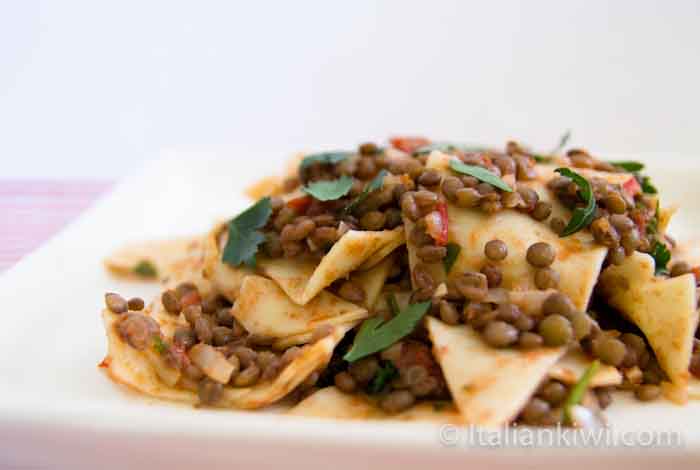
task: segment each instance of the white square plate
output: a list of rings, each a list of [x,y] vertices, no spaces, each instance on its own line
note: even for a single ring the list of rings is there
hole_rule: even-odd
[[[700,458],[700,401],[681,408],[662,401],[646,404],[618,398],[608,412],[614,433],[649,431],[680,432],[682,447],[645,446],[645,435],[639,435],[640,445],[566,447],[566,441],[555,447],[493,449],[466,444],[467,436],[462,430],[444,429],[441,443],[439,427],[422,424],[339,422],[292,418],[273,414],[195,409],[134,397],[112,383],[96,368],[107,348],[99,314],[106,290],[148,297],[156,294],[156,287],[114,280],[103,271],[100,260],[115,247],[126,241],[204,232],[214,221],[235,214],[248,204],[240,193],[247,184],[274,169],[274,159],[255,160],[256,155],[224,159],[200,155],[174,155],[151,163],[141,172],[126,180],[81,218],[0,278],[0,303],[4,319],[0,333],[0,464],[78,468],[115,467],[144,468],[159,464],[177,468],[213,464],[234,466],[321,468],[421,468],[503,467],[513,464],[552,468],[584,468],[594,463],[602,469],[634,464],[638,468],[662,464],[680,468],[696,468]],[[652,157],[650,172],[662,190],[663,203],[686,201],[675,225],[677,235],[688,236],[691,221],[700,220],[700,168],[689,158],[675,158],[673,169],[661,169],[670,161]]]

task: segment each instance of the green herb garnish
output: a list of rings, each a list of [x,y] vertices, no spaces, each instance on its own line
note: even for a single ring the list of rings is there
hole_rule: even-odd
[[[484,152],[489,150],[482,146],[464,144],[449,142],[436,142],[420,147],[413,152],[413,156],[417,156],[426,154],[432,152],[434,149],[444,153],[449,153],[459,151],[467,153],[472,152]]]
[[[571,408],[579,404],[583,398],[585,393],[588,388],[591,381],[600,366],[600,362],[596,358],[586,370],[579,380],[572,388],[564,403],[564,409],[565,417],[570,424],[573,420],[571,414]]]
[[[576,185],[580,188],[579,197],[586,203],[586,207],[582,208],[576,208],[573,212],[572,217],[568,224],[565,228],[560,237],[566,237],[586,227],[591,223],[596,211],[596,201],[590,183],[583,177],[577,173],[567,168],[556,168],[556,172],[573,180]]]
[[[649,176],[643,175],[634,175],[640,185],[643,193],[648,194],[657,194],[658,192],[657,188],[652,184]]]
[[[147,260],[141,260],[133,267],[132,272],[140,276],[149,278],[153,278],[157,277],[157,270],[154,264]]]
[[[158,335],[157,334],[153,336],[153,347],[156,352],[162,355],[166,353],[167,352],[169,348],[167,344],[163,342],[162,338]]]
[[[342,177],[336,180],[328,181],[319,181],[311,183],[307,186],[302,188],[302,191],[313,196],[316,199],[320,201],[327,201],[339,199],[347,194],[352,187],[354,179],[344,174]]]
[[[447,254],[443,261],[444,268],[446,274],[448,274],[456,261],[461,250],[461,245],[454,243],[448,243],[446,247],[447,250]]]
[[[549,163],[553,161],[552,157],[542,155],[538,154],[533,154],[532,156],[537,163]]]
[[[668,274],[667,265],[671,258],[671,254],[666,245],[662,243],[657,240],[654,240],[650,254],[654,258],[655,264],[655,275]]]
[[[300,169],[304,169],[309,166],[316,163],[325,164],[335,164],[345,160],[353,154],[351,152],[341,151],[336,151],[332,152],[325,152],[316,154],[312,154],[304,157],[300,164]]]
[[[399,375],[397,368],[389,361],[384,360],[380,362],[380,367],[371,381],[367,389],[368,394],[376,394],[381,393],[390,381],[391,381]]]
[[[344,208],[344,213],[349,213],[353,210],[367,198],[372,192],[382,188],[384,177],[389,173],[385,170],[381,170],[364,188],[362,192],[352,201]]]
[[[346,361],[353,362],[387,348],[412,332],[431,306],[431,300],[422,303],[412,304],[393,318],[385,322],[381,317],[373,317],[365,320],[357,334],[352,349],[343,357]]]
[[[647,223],[646,230],[647,235],[656,235],[658,231],[658,227],[660,214],[660,204],[658,200],[657,201],[655,213],[652,219]]]
[[[635,161],[613,161],[609,163],[628,172],[637,172],[643,170],[645,166],[643,163]]]
[[[493,173],[482,167],[473,165],[467,165],[457,160],[452,159],[450,162],[451,169],[456,172],[474,177],[481,181],[492,185],[506,192],[513,192],[513,189],[496,175]]]
[[[269,197],[265,197],[246,210],[241,213],[228,223],[228,239],[223,251],[222,260],[232,266],[236,267],[243,263],[250,267],[254,267],[256,263],[256,255],[259,245],[265,241],[265,235],[258,230],[265,226],[272,212],[271,201]]]

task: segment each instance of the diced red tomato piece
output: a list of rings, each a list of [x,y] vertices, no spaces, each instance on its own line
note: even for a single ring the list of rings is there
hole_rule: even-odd
[[[696,266],[692,268],[691,271],[693,274],[694,275],[696,284],[700,283],[700,266]]]
[[[419,148],[430,144],[431,143],[429,139],[423,137],[409,136],[401,136],[399,137],[393,137],[389,139],[391,145],[395,148],[404,152],[411,153]]]
[[[299,213],[304,213],[312,202],[312,197],[307,195],[308,196],[303,196],[292,199],[287,202],[287,206],[293,209]]]
[[[426,216],[426,231],[435,241],[439,246],[443,246],[447,244],[448,240],[448,233],[449,225],[447,211],[447,206],[445,202],[442,201],[437,204],[436,210]]]
[[[629,196],[633,197],[641,192],[641,187],[635,178],[631,176],[623,185],[623,189]]]

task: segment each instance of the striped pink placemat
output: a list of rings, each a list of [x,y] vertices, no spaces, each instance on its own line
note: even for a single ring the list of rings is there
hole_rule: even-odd
[[[73,220],[103,193],[112,186],[112,182],[98,181],[78,181],[0,180],[0,271],[7,269],[28,253],[34,250],[63,227]]]

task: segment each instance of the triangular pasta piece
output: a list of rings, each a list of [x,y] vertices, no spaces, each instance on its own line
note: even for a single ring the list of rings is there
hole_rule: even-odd
[[[600,278],[600,289],[609,304],[620,311],[644,333],[658,360],[660,365],[674,385],[685,388],[689,377],[688,369],[692,352],[693,340],[698,323],[698,316],[694,275],[688,274],[672,278],[655,277],[654,272],[655,268],[654,259],[646,254],[636,252],[631,256],[627,257],[620,266],[612,265],[604,270]]]
[[[487,242],[494,239],[501,239],[508,246],[508,255],[506,259],[498,263],[503,276],[502,287],[511,290],[536,290],[534,279],[535,269],[526,262],[527,247],[537,242],[546,242],[556,249],[556,258],[551,267],[560,274],[559,290],[569,296],[578,309],[585,311],[607,252],[607,248],[595,244],[589,232],[578,232],[568,237],[560,238],[546,223],[538,222],[528,215],[514,210],[503,210],[491,215],[475,209],[464,209],[448,203],[448,217],[449,221],[448,240],[462,247],[450,273],[451,278],[465,271],[480,271],[486,261],[483,248]],[[563,216],[566,220],[570,217],[564,207],[553,199],[544,182],[534,181],[527,184],[538,193],[541,199],[552,203],[554,216]],[[451,156],[438,152],[432,152],[426,166],[447,174]],[[404,218],[410,262],[412,270],[418,261],[416,249],[408,237],[414,225]],[[446,278],[441,262],[429,266],[431,275],[438,283]]]
[[[349,420],[385,420],[389,419],[393,420],[417,422],[422,421],[445,423],[461,423],[461,417],[459,413],[451,403],[441,402],[421,402],[408,409],[395,415],[387,414],[377,404],[375,399],[357,394],[352,395],[343,393],[335,387],[331,386],[319,390],[302,401],[286,413],[290,415],[326,419]]]
[[[221,261],[222,252],[222,248],[225,241],[227,228],[226,224],[218,224],[208,234],[205,242],[203,275],[211,282],[216,291],[232,302],[238,297],[243,281],[247,276],[254,274],[254,270],[244,266],[234,267]]]
[[[590,366],[592,362],[580,349],[573,349],[566,353],[549,371],[549,377],[569,385],[576,384]],[[605,364],[601,364],[589,383],[590,388],[618,385],[622,383],[622,374],[615,367]]]
[[[388,256],[378,264],[366,271],[355,271],[350,277],[351,280],[359,285],[365,291],[365,301],[362,305],[371,310],[375,305],[383,288],[387,278],[393,266],[394,260],[392,256]]]
[[[290,393],[310,375],[327,364],[335,347],[349,329],[354,325],[336,326],[330,334],[312,345],[305,346],[300,355],[284,368],[273,381],[259,383],[251,387],[241,388],[225,387],[221,400],[217,403],[218,407],[249,409],[259,408],[275,403]],[[197,394],[189,390],[168,386],[161,380],[147,354],[131,347],[120,338],[114,326],[120,317],[106,310],[103,316],[108,342],[108,354],[100,365],[114,382],[124,385],[139,393],[156,398],[195,405],[199,403]]]
[[[440,365],[453,398],[464,419],[466,424],[485,426],[498,426],[507,424],[520,412],[552,367],[565,352],[565,348],[545,348],[529,351],[522,351],[515,349],[496,349],[486,344],[477,332],[468,326],[449,326],[432,317],[427,317],[427,326],[433,345],[433,352]]]
[[[112,273],[119,276],[149,280],[161,280],[166,279],[174,272],[181,270],[195,259],[202,258],[203,240],[201,236],[161,240],[155,240],[125,244],[104,259],[104,265]]]
[[[255,275],[245,277],[242,285],[239,296],[231,311],[236,320],[240,322],[249,333],[274,338],[282,338],[312,332],[317,327],[325,324],[334,325],[359,321],[367,317],[369,313],[366,309],[357,305],[344,300],[324,290],[305,306],[301,306],[292,302],[281,288],[274,281]]]
[[[402,239],[404,230],[400,227],[394,230],[374,231],[349,231],[339,239],[317,266],[312,262],[300,262],[300,260],[279,258],[273,259],[260,257],[258,264],[261,271],[267,276],[275,280],[293,301],[300,305],[305,305],[322,290],[336,280],[343,277],[353,271],[373,255],[387,245],[395,244],[397,239]]]

